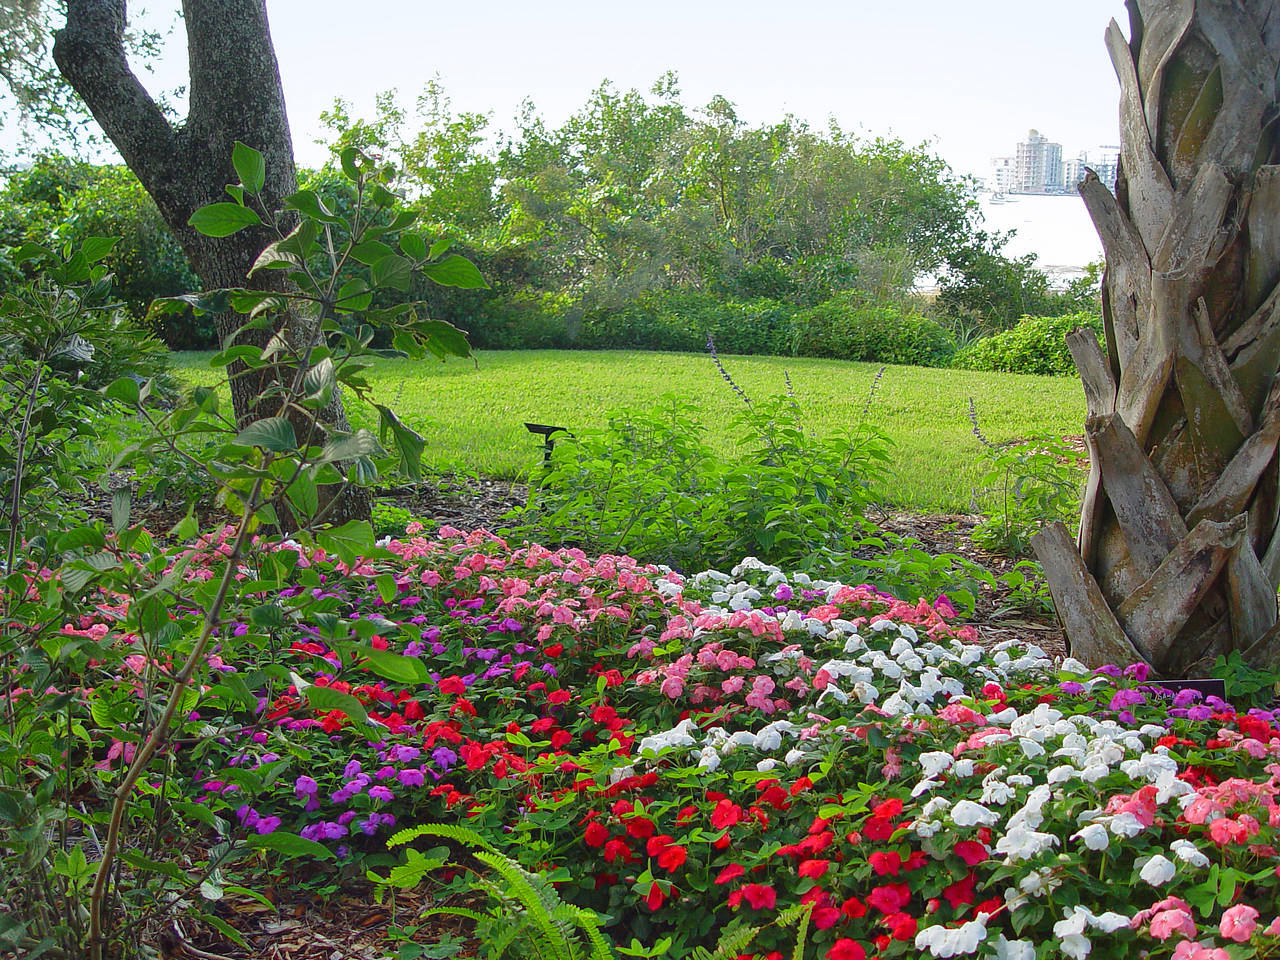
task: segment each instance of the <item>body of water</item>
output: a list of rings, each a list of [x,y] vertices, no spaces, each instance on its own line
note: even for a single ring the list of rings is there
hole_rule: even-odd
[[[980,206],[986,230],[998,232],[1017,231],[1005,248],[1005,253],[1016,258],[1032,252],[1038,257],[1038,267],[1051,274],[1065,277],[1082,273],[1085,266],[1102,258],[1102,247],[1082,200],[1076,194],[1056,196],[1012,195],[1002,202],[993,203],[989,195],[980,196]]]

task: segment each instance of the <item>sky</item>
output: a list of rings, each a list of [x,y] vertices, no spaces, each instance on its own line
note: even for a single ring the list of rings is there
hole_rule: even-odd
[[[790,113],[821,127],[833,116],[845,130],[868,136],[897,136],[912,145],[926,142],[958,172],[984,175],[991,157],[1011,154],[1030,127],[1063,144],[1066,157],[1116,140],[1118,86],[1103,44],[1103,30],[1113,16],[1127,23],[1121,0],[1075,0],[1069,5],[1020,0],[795,0],[767,3],[756,0],[655,0],[624,4],[602,0],[547,0],[543,2],[424,3],[420,0],[367,0],[358,4],[333,0],[267,0],[297,154],[304,165],[324,160],[319,114],[341,95],[359,116],[372,116],[374,93],[394,87],[409,104],[427,79],[438,73],[455,109],[491,113],[495,129],[510,129],[521,101],[529,97],[551,125],[565,120],[606,77],[621,89],[646,89],[667,69],[678,72],[684,103],[698,107],[719,93],[737,105],[739,116],[749,124],[771,123]],[[173,89],[185,80],[185,44],[178,24],[169,42],[169,55],[143,81],[154,90]],[[149,21],[173,24],[173,8],[152,0]]]

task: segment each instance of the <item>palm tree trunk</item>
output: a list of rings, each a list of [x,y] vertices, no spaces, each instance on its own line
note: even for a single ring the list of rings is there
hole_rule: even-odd
[[[1129,0],[1130,38],[1112,20],[1105,41],[1120,82],[1121,171],[1114,196],[1091,174],[1078,186],[1107,254],[1103,291],[1106,354],[1089,333],[1078,330],[1067,339],[1084,383],[1088,412],[1086,434],[1091,464],[1076,545],[1060,524],[1043,531],[1034,542],[1074,655],[1088,663],[1145,661],[1163,676],[1186,676],[1236,649],[1253,663],[1274,665],[1280,657],[1276,597],[1280,574],[1280,470],[1276,457],[1280,423],[1280,148],[1277,70],[1280,65],[1280,0]]]

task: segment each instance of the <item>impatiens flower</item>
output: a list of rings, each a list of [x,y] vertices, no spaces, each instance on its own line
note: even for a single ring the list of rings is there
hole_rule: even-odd
[[[874,873],[881,876],[886,875],[897,876],[901,868],[901,857],[896,851],[884,852],[877,851],[871,854],[868,859]]]
[[[589,847],[598,848],[603,846],[609,838],[609,830],[597,820],[592,820],[587,826],[584,832],[584,841]]]
[[[947,958],[975,952],[980,944],[985,940],[987,933],[985,914],[980,914],[977,919],[967,922],[956,928],[937,926],[927,927],[916,934],[914,944],[917,950],[928,949],[933,957]]]
[[[809,859],[801,862],[797,869],[797,874],[801,877],[815,879],[819,878],[827,871],[830,861],[825,859]]]
[[[764,884],[748,884],[742,888],[741,892],[743,897],[752,908],[758,910],[775,908],[777,897],[776,891],[772,886]]]
[[[1176,872],[1175,865],[1160,853],[1151,857],[1143,867],[1140,873],[1141,880],[1153,886],[1161,886],[1173,878]]]
[[[866,950],[856,941],[849,938],[840,938],[835,941],[826,953],[827,960],[866,960]]]
[[[1220,921],[1219,930],[1222,936],[1238,943],[1243,943],[1249,940],[1257,928],[1258,910],[1246,904],[1236,904],[1225,911]]]
[[[1150,933],[1153,938],[1163,941],[1169,939],[1175,932],[1188,939],[1195,939],[1197,932],[1196,925],[1190,913],[1181,909],[1170,909],[1157,912],[1151,919],[1150,926]]]
[[[956,843],[951,851],[969,866],[973,866],[987,859],[989,855],[987,848],[980,842],[969,840],[963,840]]]
[[[979,825],[990,826],[996,824],[1000,818],[998,814],[975,802],[965,799],[955,804],[951,811],[952,821],[958,826],[965,827]]]
[[[739,877],[743,876],[745,872],[743,865],[736,863],[731,863],[722,869],[713,882],[716,884],[726,884]]]

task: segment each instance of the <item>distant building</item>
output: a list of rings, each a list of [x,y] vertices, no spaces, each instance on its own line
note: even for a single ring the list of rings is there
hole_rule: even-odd
[[[1014,157],[999,157],[992,160],[990,173],[987,179],[987,187],[991,192],[1007,194],[1015,189],[1016,164]]]
[[[1031,129],[1026,140],[1017,145],[1015,158],[1014,187],[1010,192],[1032,194],[1061,193],[1064,185],[1064,174],[1061,144],[1050,141],[1036,130]]]
[[[1101,182],[1114,192],[1118,170],[1119,158],[1119,146],[1105,145],[1097,148],[1093,151],[1081,151],[1076,158],[1064,162],[1064,187],[1069,192],[1073,192],[1076,186],[1086,176],[1086,168],[1094,170]]]

